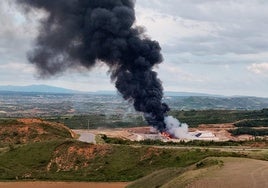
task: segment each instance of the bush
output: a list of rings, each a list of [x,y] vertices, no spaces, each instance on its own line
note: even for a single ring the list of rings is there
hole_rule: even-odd
[[[264,136],[268,135],[268,129],[255,129],[247,127],[240,127],[242,128],[238,128],[233,130],[229,130],[230,133],[235,136],[246,134],[254,136]]]

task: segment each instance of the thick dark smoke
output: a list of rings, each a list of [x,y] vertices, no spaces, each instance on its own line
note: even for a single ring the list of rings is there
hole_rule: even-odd
[[[47,12],[47,17],[42,20],[35,47],[28,55],[29,61],[36,66],[41,76],[45,77],[59,73],[69,68],[84,67],[89,69],[100,62],[106,63],[109,67],[111,78],[115,83],[116,87],[125,100],[133,101],[136,111],[144,112],[146,120],[160,131],[164,131],[166,127],[164,120],[165,115],[169,108],[165,103],[162,103],[163,89],[160,81],[157,77],[157,73],[152,70],[154,66],[162,62],[161,48],[157,42],[145,37],[143,29],[134,25],[135,21],[134,0],[17,0],[18,4],[27,9],[41,9]]]

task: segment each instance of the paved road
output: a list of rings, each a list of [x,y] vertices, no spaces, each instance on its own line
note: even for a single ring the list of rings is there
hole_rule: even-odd
[[[91,133],[87,130],[74,130],[72,131],[79,135],[81,136],[77,139],[83,142],[92,143],[96,143],[95,139],[95,135]]]

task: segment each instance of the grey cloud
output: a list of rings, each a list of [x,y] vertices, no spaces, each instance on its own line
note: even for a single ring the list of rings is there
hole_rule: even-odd
[[[18,13],[14,6],[12,6],[12,1],[10,0],[6,0],[8,1],[0,1],[0,26],[1,24],[0,31],[0,54],[1,58],[0,60],[0,64],[6,63],[12,61],[26,61],[26,52],[30,47],[32,36],[31,36],[33,28],[31,23],[18,22],[15,13]]]
[[[146,1],[138,0],[137,3],[141,6],[152,9],[165,14],[169,14],[174,16],[178,16],[187,19],[203,21],[211,21],[222,22],[238,20],[244,19],[247,21],[259,19],[266,21],[268,17],[267,11],[268,2],[259,0],[186,0],[188,1],[182,0],[164,0],[166,1],[158,0],[154,0]]]
[[[247,54],[262,53],[268,51],[268,45],[267,41],[268,35],[267,31],[268,27],[267,21],[268,19],[268,2],[259,0],[186,0],[188,1],[180,0],[169,0],[163,1],[159,0],[145,1],[137,0],[141,7],[142,6],[155,10],[163,14],[172,15],[174,19],[179,18],[185,20],[192,20],[198,23],[204,23],[208,24],[212,27],[213,31],[209,32],[207,36],[192,35],[192,36],[182,38],[178,38],[175,45],[171,46],[168,44],[162,44],[165,52],[188,53],[204,55],[233,53],[238,54]]]
[[[218,37],[205,38],[201,37],[190,37],[186,38],[181,39],[183,40],[178,41],[177,45],[171,46],[167,44],[163,45],[163,48],[164,52],[169,53],[186,53],[186,52],[190,53],[194,55],[211,55],[215,54],[218,55],[222,55],[230,53],[239,54],[253,54],[261,52],[266,51],[268,50],[268,42],[266,38],[257,38],[253,37],[249,38],[240,38],[234,39],[230,38]]]

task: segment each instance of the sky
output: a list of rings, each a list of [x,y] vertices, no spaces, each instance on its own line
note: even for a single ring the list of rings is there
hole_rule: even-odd
[[[268,1],[264,0],[146,0],[136,0],[136,25],[145,27],[147,36],[160,43],[164,60],[159,66],[154,68],[162,82],[165,91],[194,92],[215,94],[231,96],[238,95],[268,97],[268,42]],[[44,84],[84,91],[115,90],[114,85],[110,80],[107,67],[102,65],[91,70],[68,71],[60,75],[54,76],[44,80],[39,78],[33,65],[27,61],[27,53],[33,46],[38,26],[38,19],[42,18],[43,14],[39,12],[33,12],[33,19],[26,16],[11,2],[15,0],[0,1],[0,85],[20,85]]]

